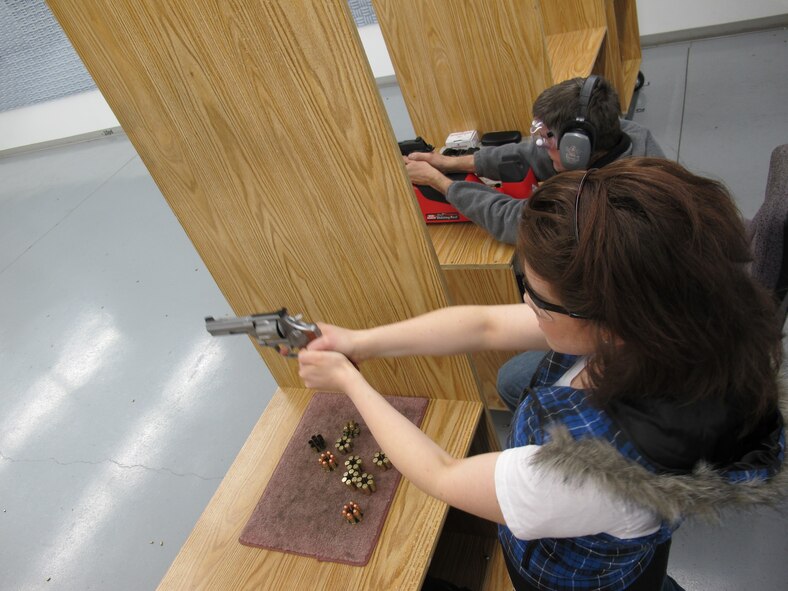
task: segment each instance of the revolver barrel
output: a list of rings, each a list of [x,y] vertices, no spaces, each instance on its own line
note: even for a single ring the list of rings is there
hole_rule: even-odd
[[[232,317],[217,319],[210,317],[206,317],[205,322],[206,328],[211,335],[216,336],[240,334],[248,334],[256,337],[263,336],[270,338],[275,335],[280,337],[277,327],[278,314],[264,314],[260,315],[237,317]]]
[[[241,317],[232,317],[217,319],[210,317],[205,317],[205,327],[212,336],[247,334],[254,337],[260,345],[276,348],[280,353],[290,356],[295,356],[295,350],[304,347],[312,340],[320,335],[319,328],[314,324],[303,322],[300,316],[288,316],[286,307],[275,312]]]

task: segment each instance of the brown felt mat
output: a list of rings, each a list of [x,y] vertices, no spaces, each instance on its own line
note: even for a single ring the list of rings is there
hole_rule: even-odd
[[[323,560],[361,566],[367,563],[375,547],[401,475],[394,467],[386,471],[372,464],[372,455],[380,449],[352,403],[344,394],[316,393],[307,408],[249,521],[238,540],[245,545],[308,556]],[[370,495],[349,488],[340,481],[345,470],[344,462],[349,455],[359,455],[363,461],[362,472],[372,473],[378,490]],[[385,397],[392,405],[419,427],[427,407],[428,399],[409,397]],[[318,463],[318,455],[308,444],[310,437],[318,433],[323,435],[328,449],[335,454],[338,466],[333,472],[325,472]],[[348,454],[339,453],[333,445],[342,433],[342,427],[350,420],[357,421],[362,431],[354,440],[353,450]],[[342,506],[352,499],[362,507],[364,520],[352,526],[341,515]]]

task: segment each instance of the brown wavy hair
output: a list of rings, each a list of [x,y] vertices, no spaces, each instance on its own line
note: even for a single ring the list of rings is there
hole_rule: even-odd
[[[782,354],[781,330],[777,322],[774,296],[751,277],[746,266],[752,257],[740,214],[726,188],[718,182],[693,174],[670,160],[632,157],[589,172],[579,196],[577,222],[575,215],[576,199],[583,172],[562,173],[546,181],[530,198],[521,218],[518,247],[519,254],[532,270],[552,286],[564,307],[592,319],[598,329],[596,351],[588,365],[595,401],[602,406],[614,399],[649,396],[688,401],[713,398],[725,399],[743,414],[746,430],[778,405],[777,377]],[[609,331],[621,338],[622,347],[602,337]]]

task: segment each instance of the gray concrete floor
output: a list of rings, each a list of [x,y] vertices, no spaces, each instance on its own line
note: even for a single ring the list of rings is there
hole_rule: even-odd
[[[203,316],[230,314],[229,307],[127,139],[121,136],[0,159],[0,361],[5,383],[0,405],[0,589],[135,590],[155,588],[201,513],[275,389],[275,383],[249,341],[244,338],[213,339],[204,331]],[[642,70],[647,78],[634,119],[650,127],[669,155],[692,169],[725,180],[746,216],[753,215],[762,200],[771,148],[788,140],[788,35],[784,29],[644,49]],[[686,523],[676,535],[669,570],[690,591],[767,590],[788,588],[786,517],[773,513],[730,516],[719,526]],[[399,140],[413,135],[396,86],[381,89]]]

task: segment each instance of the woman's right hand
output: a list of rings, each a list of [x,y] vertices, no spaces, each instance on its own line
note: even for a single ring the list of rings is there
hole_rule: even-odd
[[[368,358],[361,349],[360,331],[348,329],[333,325],[318,322],[317,324],[321,332],[321,336],[308,344],[307,350],[314,350],[335,351],[343,354],[355,364]]]

